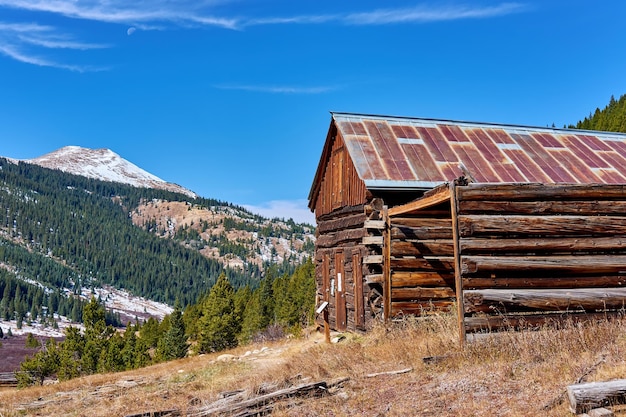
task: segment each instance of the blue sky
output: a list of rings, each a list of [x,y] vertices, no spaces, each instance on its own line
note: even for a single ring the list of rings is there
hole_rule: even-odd
[[[330,111],[407,116],[545,126],[573,123],[626,92],[626,1],[457,1],[197,0],[0,0],[0,155],[23,159],[36,157],[67,145],[109,149],[162,179],[183,185],[203,196],[249,206],[266,215],[313,221],[305,203],[330,123]]]

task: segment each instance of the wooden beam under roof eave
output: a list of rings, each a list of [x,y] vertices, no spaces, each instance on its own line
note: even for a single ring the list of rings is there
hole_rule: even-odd
[[[398,206],[389,209],[388,212],[389,216],[396,216],[421,210],[426,208],[431,207],[450,200],[451,195],[449,185],[445,184],[439,187],[438,187],[420,199]]]

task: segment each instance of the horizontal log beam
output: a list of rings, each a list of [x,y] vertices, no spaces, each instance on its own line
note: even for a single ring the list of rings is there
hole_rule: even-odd
[[[364,227],[367,229],[380,230],[384,230],[385,228],[385,221],[383,220],[366,220],[364,223]]]
[[[392,301],[420,300],[443,299],[453,299],[456,295],[454,288],[446,287],[431,288],[425,287],[414,287],[412,288],[392,288],[391,295]]]
[[[459,214],[483,214],[516,215],[530,214],[535,215],[554,215],[558,214],[581,215],[620,215],[626,212],[626,201],[599,200],[587,201],[559,201],[459,201]],[[484,198],[489,199],[488,195]]]
[[[390,261],[391,270],[394,271],[410,270],[414,271],[433,272],[441,271],[444,272],[450,272],[454,271],[454,257],[423,257],[421,258],[392,258]]]
[[[384,282],[384,278],[383,274],[370,274],[365,276],[365,283],[368,284],[381,284]]]
[[[343,230],[338,232],[332,233],[322,234],[317,238],[316,243],[317,248],[333,248],[340,244],[351,241],[353,241],[356,243],[361,243],[362,239],[367,236],[367,232],[364,228],[355,229]]]
[[[391,234],[391,238],[402,240],[407,239],[418,240],[441,239],[452,239],[453,234],[451,226],[438,227],[434,226],[414,227],[403,226],[401,227],[392,227]]]
[[[340,230],[348,229],[358,227],[363,227],[363,225],[366,220],[365,214],[363,212],[343,217],[335,218],[328,220],[323,221],[318,219],[317,229],[319,233],[325,233]]]
[[[505,252],[509,253],[524,252],[577,252],[626,251],[626,237],[559,237],[557,238],[501,238],[497,239],[481,238],[469,238],[461,239],[459,243],[460,250],[462,254],[471,253],[500,253]]]
[[[366,236],[362,238],[362,244],[367,245],[382,245],[384,242],[383,236]]]
[[[363,264],[382,264],[383,260],[383,256],[381,255],[368,255],[363,258]]]
[[[402,271],[392,271],[391,276],[391,282],[392,288],[396,287],[419,286],[428,286],[439,287],[446,286],[454,288],[455,284],[454,272],[443,273],[439,272],[424,272]]]
[[[463,295],[465,312],[469,313],[483,311],[507,311],[523,309],[524,310],[555,310],[559,311],[578,310],[592,311],[610,309],[621,309],[626,307],[626,288],[601,288],[593,289],[587,288],[574,290],[568,289],[540,289],[524,290],[520,289],[512,290],[489,289],[464,291]]]
[[[462,256],[461,261],[461,275],[482,274],[492,273],[498,271],[504,271],[513,272],[517,274],[531,271],[536,274],[540,273],[550,275],[555,273],[588,275],[593,274],[616,274],[626,270],[626,255],[580,255],[576,256],[561,255],[557,256],[524,256],[518,257],[496,256]]]
[[[391,245],[391,256],[399,257],[402,256],[423,256],[427,255],[450,256],[454,256],[454,245],[452,240],[430,240],[408,241],[404,241],[392,240]]]
[[[617,316],[621,314],[617,311],[613,312],[592,313],[586,312],[582,313],[570,312],[566,314],[561,313],[541,314],[502,314],[487,316],[464,317],[465,328],[467,332],[476,332],[493,331],[511,329],[534,328],[561,323],[565,320],[571,320],[575,322],[581,322],[593,320],[604,320],[608,317],[613,315]]]
[[[469,185],[456,188],[458,198],[460,201],[467,200],[483,200],[487,198],[490,200],[505,200],[512,201],[535,200],[565,200],[588,199],[619,199],[626,200],[626,186],[622,185],[588,184],[470,184]]]
[[[626,235],[626,217],[616,216],[495,216],[491,215],[483,216],[466,216],[459,216],[459,231],[461,238],[484,235],[539,235],[544,236],[591,235],[595,236],[604,235],[614,236],[619,235]]]
[[[452,228],[452,222],[451,218],[433,218],[411,217],[396,217],[389,220],[392,227],[410,227],[433,228]]]
[[[400,206],[393,207],[388,210],[388,215],[392,217],[418,211],[446,202],[450,202],[450,190],[447,186],[444,188],[440,188],[435,192],[427,196]]]
[[[443,311],[447,311],[454,305],[454,301],[450,300],[430,300],[426,302],[391,302],[391,317],[397,317],[400,315],[426,315]]]
[[[555,276],[541,277],[532,276],[512,277],[463,277],[463,288],[468,290],[475,289],[507,289],[515,288],[519,289],[564,288],[576,289],[574,288],[615,287],[626,286],[626,275],[581,276],[565,276],[561,274]]]

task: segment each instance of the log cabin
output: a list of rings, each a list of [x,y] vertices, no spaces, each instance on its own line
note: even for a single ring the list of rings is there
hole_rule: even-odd
[[[451,308],[458,316],[460,337],[463,342],[467,332],[486,331],[513,326],[538,326],[565,316],[577,319],[623,313],[626,302],[626,134],[579,130],[342,113],[331,113],[331,122],[308,200],[318,226],[315,257],[319,322],[334,330],[365,331],[377,320],[390,320],[409,315],[426,315]]]

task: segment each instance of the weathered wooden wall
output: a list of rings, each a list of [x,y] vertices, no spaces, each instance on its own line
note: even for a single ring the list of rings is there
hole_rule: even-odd
[[[599,313],[603,315],[623,311],[626,304],[626,187],[617,185],[564,185],[518,184],[494,185],[473,184],[456,188],[460,277],[462,283],[463,313],[466,332],[512,325],[538,325],[554,319],[561,319],[567,312],[569,317],[589,317]]]
[[[321,177],[317,179],[315,197],[315,211],[316,217],[324,216],[344,207],[350,207],[366,203],[367,191],[364,183],[359,177],[341,136],[335,130],[331,133],[337,134],[330,142],[330,147],[325,150],[324,157],[326,158]]]
[[[338,330],[364,330],[366,326],[366,318],[371,315],[366,300],[366,295],[363,282],[363,259],[369,254],[368,249],[363,243],[363,238],[369,234],[364,226],[366,219],[364,204],[343,208],[332,213],[318,218],[316,250],[316,265],[317,297],[319,302],[328,301],[328,313],[330,328]],[[322,318],[320,314],[317,321],[321,323]]]
[[[389,217],[391,247],[389,263],[391,295],[390,303],[391,313],[390,317],[407,314],[426,314],[431,311],[447,309],[453,304],[455,297],[454,252],[452,224],[449,202],[412,213]]]

